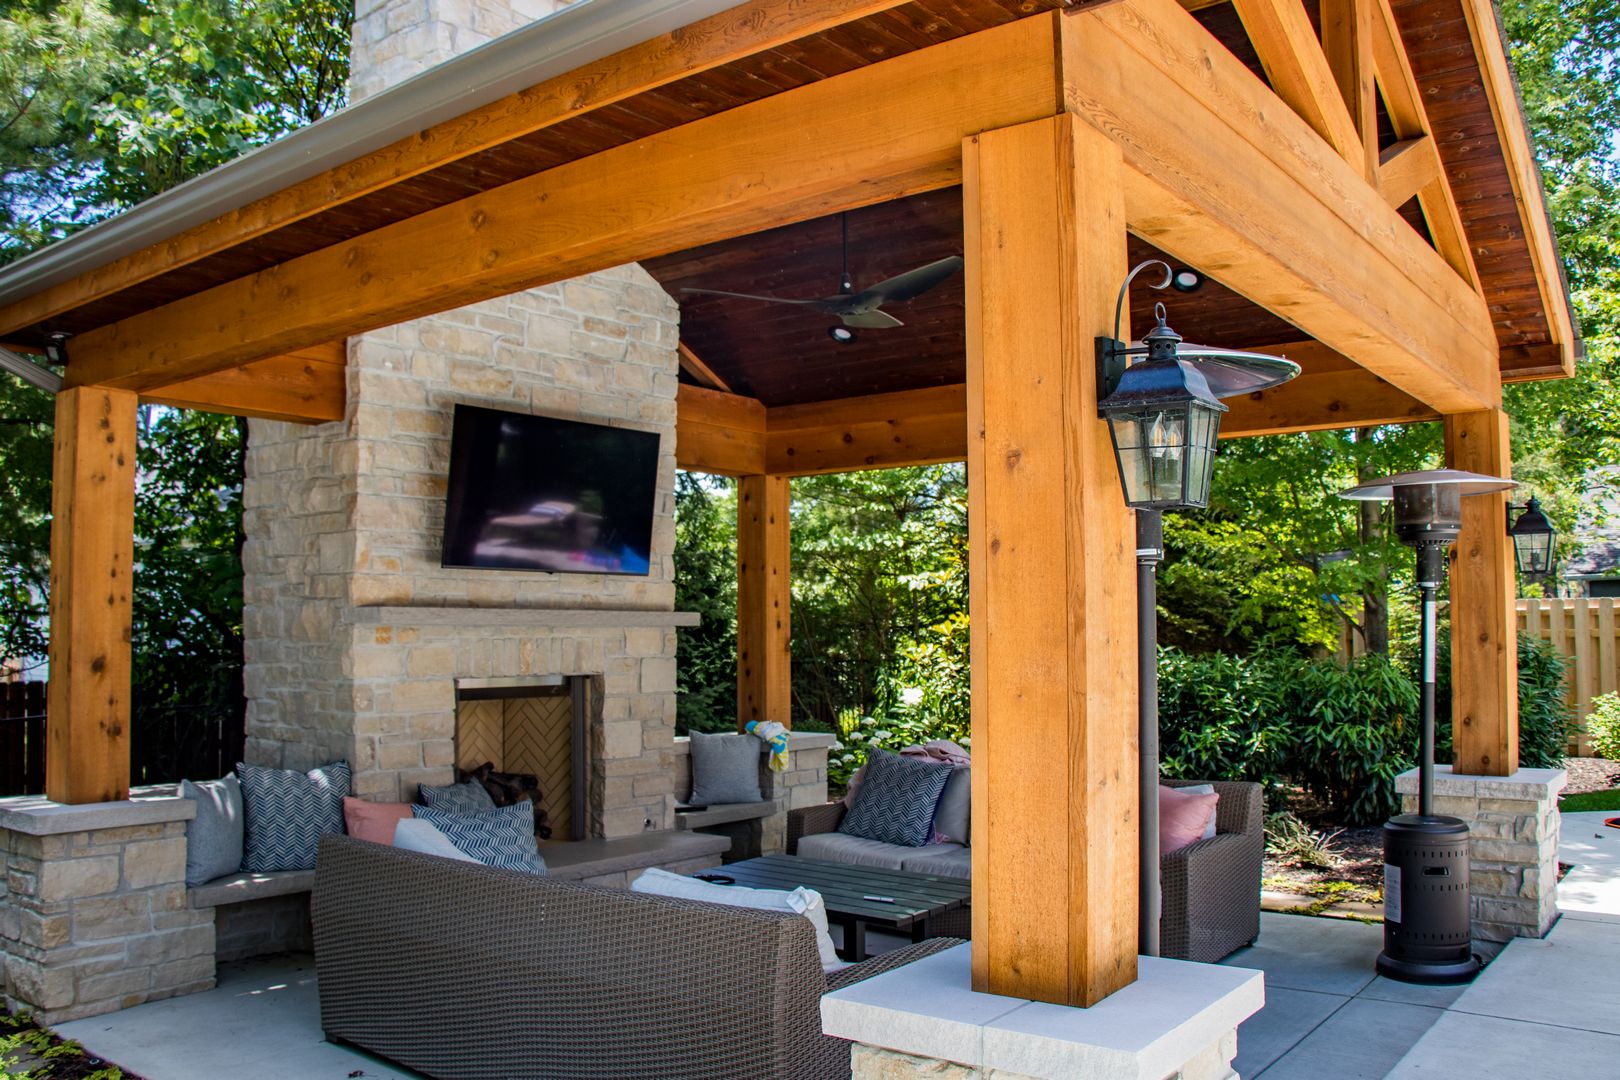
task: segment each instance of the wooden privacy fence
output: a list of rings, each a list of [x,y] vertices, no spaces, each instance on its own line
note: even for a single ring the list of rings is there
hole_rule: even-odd
[[[1584,725],[1594,697],[1620,689],[1620,667],[1616,664],[1620,650],[1620,614],[1616,598],[1570,599],[1521,599],[1517,601],[1519,632],[1547,640],[1570,662],[1568,677],[1568,700],[1575,709],[1580,725],[1570,744],[1577,754],[1588,755],[1593,752]]]
[[[243,718],[240,711],[208,704],[204,706],[152,706],[135,708],[131,752],[131,783],[136,785],[174,782],[182,778],[210,779],[232,770],[243,755]],[[45,784],[46,682],[0,682],[0,797],[43,793]]]

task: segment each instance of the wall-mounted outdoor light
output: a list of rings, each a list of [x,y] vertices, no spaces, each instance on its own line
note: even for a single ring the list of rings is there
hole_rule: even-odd
[[[1282,357],[1186,344],[1167,324],[1164,305],[1155,305],[1157,324],[1136,347],[1119,339],[1124,303],[1131,281],[1147,267],[1162,267],[1165,276],[1153,289],[1175,287],[1188,292],[1202,283],[1202,276],[1187,270],[1177,273],[1161,260],[1148,260],[1133,267],[1118,292],[1113,337],[1096,338],[1100,416],[1107,419],[1127,504],[1137,510],[1139,714],[1139,951],[1158,956],[1161,903],[1158,828],[1158,723],[1156,619],[1156,567],[1162,556],[1162,510],[1207,506],[1221,415],[1228,410],[1219,398],[1260,391],[1295,377],[1300,366]]]
[[[1551,573],[1556,529],[1533,495],[1523,507],[1508,506],[1509,519],[1508,532],[1514,545],[1516,562],[1519,572],[1526,577],[1540,577]],[[1511,515],[1514,509],[1523,510],[1515,522]]]
[[[44,346],[44,355],[49,363],[60,366],[67,364],[68,360],[67,347],[67,340],[73,336],[70,332],[60,331],[47,333]]]
[[[1449,469],[1394,474],[1339,493],[1348,500],[1393,502],[1396,535],[1417,552],[1417,584],[1421,599],[1421,663],[1419,775],[1419,813],[1394,816],[1384,826],[1385,868],[1385,945],[1376,962],[1377,973],[1404,982],[1436,984],[1469,982],[1479,970],[1473,954],[1469,894],[1469,827],[1462,819],[1433,814],[1433,795],[1437,592],[1445,573],[1444,553],[1461,532],[1461,497],[1504,491],[1516,486],[1512,480]]]

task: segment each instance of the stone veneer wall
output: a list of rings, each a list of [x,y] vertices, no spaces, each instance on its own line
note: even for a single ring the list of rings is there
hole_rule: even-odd
[[[42,1023],[54,1024],[214,986],[214,912],[189,909],[184,881],[186,856],[185,822],[195,814],[195,802],[167,798],[65,807],[32,796],[0,802],[0,848],[7,870],[0,888],[0,948],[3,952],[6,1006],[13,1011],[32,1010]]]
[[[1434,813],[1463,819],[1469,825],[1470,899],[1474,952],[1488,959],[1494,957],[1512,937],[1544,937],[1555,921],[1560,817],[1556,800],[1568,777],[1562,769],[1522,769],[1507,778],[1453,774],[1449,765],[1435,769]],[[1396,777],[1403,813],[1416,814],[1418,807],[1418,772],[1415,768]]]
[[[452,778],[455,678],[552,674],[600,675],[592,742],[603,752],[593,779],[593,825],[609,837],[670,823],[672,800],[664,757],[674,733],[674,631],[635,623],[572,630],[449,622],[427,616],[375,619],[374,607],[617,609],[670,612],[673,607],[673,512],[677,307],[645,271],[630,265],[350,338],[347,419],[311,428],[265,421],[252,422],[244,498],[248,541],[244,554],[249,761],[300,769],[343,756],[354,765],[356,794],[379,799],[409,799],[421,783],[446,783]],[[645,578],[453,570],[438,566],[451,413],[457,401],[662,432],[652,572]],[[563,5],[547,0],[507,3],[454,0],[361,0],[355,25],[352,94],[358,100]]]

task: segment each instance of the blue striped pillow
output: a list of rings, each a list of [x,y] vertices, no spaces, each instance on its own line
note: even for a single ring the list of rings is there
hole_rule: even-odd
[[[538,851],[534,830],[534,804],[527,799],[511,805],[479,813],[461,814],[449,813],[422,806],[413,806],[414,816],[430,823],[446,835],[458,850],[487,865],[540,874],[546,873],[546,866]]]
[[[251,872],[266,872],[314,869],[319,836],[328,833],[343,833],[345,829],[341,800],[350,793],[351,770],[347,761],[339,761],[304,773],[245,764],[237,764],[244,810],[245,839],[242,869]]]
[[[437,811],[460,814],[479,813],[495,809],[496,804],[483,786],[475,780],[462,783],[438,787],[420,786],[418,790],[419,803]]]
[[[864,774],[853,805],[845,815],[837,830],[842,833],[907,847],[919,847],[927,844],[936,809],[954,767],[942,762],[906,757],[874,749],[868,758]]]

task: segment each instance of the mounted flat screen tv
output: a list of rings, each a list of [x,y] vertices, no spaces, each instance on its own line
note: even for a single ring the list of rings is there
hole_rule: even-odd
[[[454,413],[442,563],[446,567],[645,576],[649,573],[660,438],[655,433],[457,404]]]

